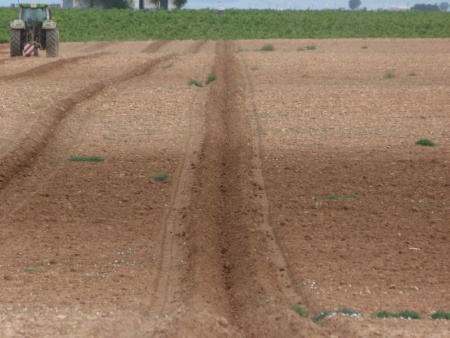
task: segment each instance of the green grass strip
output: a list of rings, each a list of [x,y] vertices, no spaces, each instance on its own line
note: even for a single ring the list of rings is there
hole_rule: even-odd
[[[450,320],[450,312],[441,311],[437,311],[431,315],[431,318],[434,319],[441,319]]]
[[[335,312],[340,313],[341,313],[347,316],[360,318],[364,317],[364,314],[347,308],[340,308]]]
[[[210,73],[207,78],[205,82],[206,86],[207,85],[216,80],[217,80],[217,77],[215,73]]]
[[[68,158],[67,161],[80,162],[101,162],[105,161],[105,159],[99,156],[72,156]]]
[[[202,83],[201,83],[198,81],[194,79],[190,79],[188,82],[188,85],[194,85],[198,87],[203,87]]]
[[[336,312],[337,311],[330,310],[326,310],[321,312],[312,318],[312,321],[316,323],[317,323],[330,316],[334,315]]]
[[[407,310],[397,313],[393,313],[386,311],[379,312],[372,315],[376,318],[382,319],[387,318],[394,318],[413,319],[421,319],[421,318],[420,314],[414,311]]]
[[[296,313],[302,317],[308,318],[309,314],[308,310],[304,309],[304,308],[297,305],[292,305],[290,309],[296,312]]]
[[[152,179],[155,181],[161,182],[170,180],[170,175],[165,173],[156,173],[152,175]]]
[[[432,141],[428,139],[421,139],[417,141],[416,140],[415,144],[418,145],[424,146],[435,147],[436,145],[437,144]]]

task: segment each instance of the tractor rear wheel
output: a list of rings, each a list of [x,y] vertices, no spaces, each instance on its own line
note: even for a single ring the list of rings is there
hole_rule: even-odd
[[[11,30],[10,41],[10,53],[11,57],[22,56],[23,52],[23,47],[21,41],[21,30],[17,29],[13,29]]]
[[[47,30],[46,35],[46,51],[47,57],[57,57],[59,54],[59,34],[58,30],[54,29],[52,30]]]

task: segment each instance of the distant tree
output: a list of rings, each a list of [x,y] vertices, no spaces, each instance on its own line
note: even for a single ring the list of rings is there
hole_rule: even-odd
[[[349,0],[349,8],[352,10],[354,10],[361,6],[361,1],[359,0]]]
[[[174,0],[174,5],[175,5],[177,9],[181,9],[183,7],[187,4],[187,0]]]
[[[132,0],[82,0],[81,3],[90,8],[97,7],[106,9],[117,8],[122,9],[133,8],[134,1]]]
[[[442,11],[447,11],[450,6],[447,2],[442,2],[444,3],[440,3],[439,8]]]
[[[416,4],[410,9],[413,11],[439,11],[439,7],[437,4],[431,5],[433,4]]]

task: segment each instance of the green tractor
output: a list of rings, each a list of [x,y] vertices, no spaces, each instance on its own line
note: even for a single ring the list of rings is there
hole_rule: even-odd
[[[46,4],[40,4],[33,3],[29,4],[20,4],[20,10],[19,19],[11,22],[10,53],[11,57],[20,56],[37,56],[39,50],[46,50],[47,57],[57,57],[59,54],[59,34],[56,23],[52,19],[50,6]]]

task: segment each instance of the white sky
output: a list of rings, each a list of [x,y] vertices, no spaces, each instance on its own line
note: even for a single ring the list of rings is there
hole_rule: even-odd
[[[225,8],[254,9],[309,9],[313,10],[345,8],[348,9],[348,0],[262,0],[258,1],[254,0],[246,0],[242,1],[234,0],[222,0]],[[413,7],[416,3],[425,4],[438,4],[442,2],[450,2],[450,0],[425,1],[417,0],[361,0],[361,8],[365,7],[370,10],[380,9],[387,9],[391,7],[406,7],[404,6]],[[186,7],[191,9],[212,8],[216,9],[219,1],[207,0],[188,0]],[[12,2],[17,4],[17,0],[0,0],[0,6],[9,6]],[[58,0],[36,0],[36,2],[53,4],[61,2]],[[31,2],[34,0],[23,0],[21,2]]]

